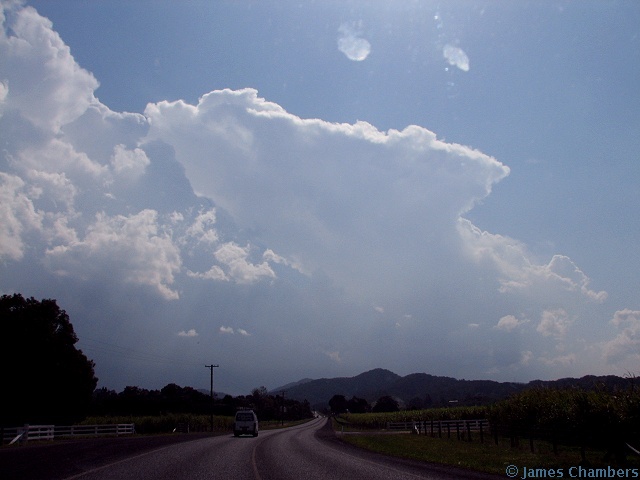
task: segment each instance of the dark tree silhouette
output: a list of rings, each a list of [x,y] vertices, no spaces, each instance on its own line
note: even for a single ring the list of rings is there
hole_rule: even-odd
[[[347,403],[347,407],[350,413],[364,413],[368,412],[372,409],[366,399],[364,399],[353,396]]]
[[[389,396],[380,397],[371,410],[374,412],[392,412],[399,411],[399,405],[397,401],[393,397]]]
[[[329,405],[333,413],[338,414],[345,412],[348,408],[348,404],[346,399],[344,395],[340,395],[336,394],[329,401]]]
[[[92,399],[92,395],[97,384],[97,379],[94,374],[94,363],[75,347],[78,339],[65,311],[60,309],[54,299],[35,300],[33,297],[26,299],[19,294],[0,296],[0,322],[2,329],[0,344],[0,386],[3,392],[3,407],[0,411],[0,423],[5,426],[16,426],[28,423],[67,424],[84,418]]]

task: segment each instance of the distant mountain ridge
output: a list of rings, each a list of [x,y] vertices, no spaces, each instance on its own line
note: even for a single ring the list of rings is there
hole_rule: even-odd
[[[296,382],[292,382],[273,389],[268,392],[271,394],[277,394],[283,391],[283,390],[287,390],[312,381],[314,380],[310,378],[305,378]]]
[[[506,398],[510,395],[528,388],[539,387],[574,387],[589,389],[602,385],[608,388],[624,388],[629,385],[630,379],[614,376],[587,376],[580,378],[567,378],[551,381],[535,380],[527,383],[507,382],[500,382],[489,380],[461,380],[449,377],[431,375],[426,373],[413,373],[403,377],[385,369],[377,368],[352,377],[323,378],[314,380],[306,379],[288,384],[272,391],[276,393],[286,389],[286,396],[299,401],[308,400],[313,407],[319,409],[326,406],[333,395],[343,395],[348,399],[354,396],[365,399],[371,404],[384,395],[389,395],[397,399],[404,405],[418,408],[437,407],[451,405],[484,405]]]

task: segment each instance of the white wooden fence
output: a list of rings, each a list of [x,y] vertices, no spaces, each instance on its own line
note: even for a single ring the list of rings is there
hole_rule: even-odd
[[[449,438],[454,434],[459,440],[464,439],[471,441],[472,437],[471,432],[479,432],[480,443],[484,443],[484,436],[485,432],[489,433],[489,423],[487,419],[474,419],[472,420],[457,420],[435,421],[391,422],[387,423],[387,430],[408,431],[424,435],[437,436],[441,438],[445,435]]]
[[[135,424],[131,424],[90,425],[59,426],[49,425],[26,425],[22,427],[2,428],[1,433],[2,444],[7,442],[11,444],[18,442],[23,443],[36,440],[54,440],[54,438],[71,437],[102,436],[117,435],[115,436],[135,434]]]
[[[429,431],[431,428],[445,430],[460,428],[465,430],[478,431],[481,429],[488,430],[489,422],[485,419],[474,419],[472,420],[454,420],[432,421],[420,421],[398,422],[388,422],[386,425],[387,430],[406,431],[412,431],[415,429],[422,430],[426,427]]]

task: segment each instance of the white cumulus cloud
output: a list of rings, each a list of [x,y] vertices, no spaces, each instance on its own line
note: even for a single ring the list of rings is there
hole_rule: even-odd
[[[4,112],[11,110],[17,111],[36,126],[57,133],[61,126],[78,118],[95,99],[93,94],[99,84],[92,74],[79,67],[70,52],[69,48],[52,28],[51,22],[43,18],[31,7],[17,9],[10,30],[5,25],[0,32],[0,58],[3,58],[2,77],[4,100]]]
[[[134,150],[128,150],[124,145],[120,144],[114,147],[114,152],[111,161],[116,174],[121,175],[125,175],[130,178],[133,177],[135,178],[141,176],[150,162],[145,152],[139,148],[135,148]]]
[[[25,247],[23,240],[23,234],[29,230],[40,230],[42,225],[42,213],[36,210],[25,189],[25,182],[19,177],[0,172],[0,223],[2,227],[0,231],[0,258],[6,258],[14,260],[22,259]]]
[[[119,272],[124,282],[151,286],[167,299],[178,299],[179,293],[172,288],[175,273],[181,269],[181,259],[179,251],[168,234],[160,231],[157,212],[145,209],[137,214],[109,216],[103,213],[97,215],[94,222],[90,225],[82,239],[67,245],[58,245],[47,251],[47,262],[49,267],[61,274],[68,275],[72,273],[88,277]]]
[[[275,278],[275,274],[267,262],[263,262],[259,264],[252,264],[248,259],[250,251],[249,247],[241,247],[231,241],[222,245],[215,251],[214,256],[221,264],[225,265],[228,271],[226,276],[240,283],[252,283],[258,281],[261,277]]]
[[[522,368],[539,377],[566,369],[586,369],[592,360],[571,333],[600,319],[599,312],[609,297],[567,255],[557,254],[540,261],[522,241],[480,229],[464,216],[509,175],[509,168],[499,160],[470,147],[444,141],[428,129],[416,125],[382,131],[367,122],[334,123],[315,118],[302,118],[259,96],[255,89],[210,91],[193,104],[183,100],[149,103],[143,114],[113,112],[93,96],[99,82],[78,64],[50,23],[32,8],[13,3],[1,5],[12,14],[0,16],[0,144],[0,290],[7,291],[17,285],[28,292],[56,292],[61,305],[71,304],[85,330],[126,331],[130,324],[149,334],[149,343],[161,340],[152,324],[173,325],[168,331],[187,337],[208,332],[221,356],[237,357],[217,333],[262,339],[259,352],[247,352],[255,364],[288,369],[290,362],[281,358],[283,347],[294,353],[301,366],[349,364],[355,368],[381,366],[409,371],[417,366],[441,362],[443,374],[477,376]],[[614,335],[601,341],[603,355],[611,363],[636,358],[640,315],[633,310],[618,310],[611,323]],[[352,60],[365,60],[372,49],[358,21],[340,26],[339,49]],[[466,72],[470,63],[464,51],[448,44],[443,53],[447,61]],[[469,358],[460,355],[472,337],[474,346]],[[175,314],[195,328],[182,331]],[[216,325],[232,322],[245,328]],[[372,357],[384,365],[369,365]],[[562,342],[563,351],[551,350]]]
[[[560,308],[561,309],[547,310],[543,311],[540,322],[537,327],[537,331],[543,335],[546,336],[564,337],[573,320],[564,309]]]

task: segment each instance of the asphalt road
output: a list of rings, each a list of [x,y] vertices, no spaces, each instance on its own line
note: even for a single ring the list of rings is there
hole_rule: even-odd
[[[191,435],[120,439],[116,443],[97,439],[0,450],[0,477],[4,480],[16,479],[33,480],[45,479],[52,480],[166,480],[240,479],[245,480],[285,480],[344,479],[349,480],[430,479],[434,480],[471,479],[491,479],[500,478],[436,465],[395,459],[362,450],[341,442],[329,427],[325,419],[321,418],[299,426],[279,430],[261,431],[259,437],[205,436],[196,439]]]

